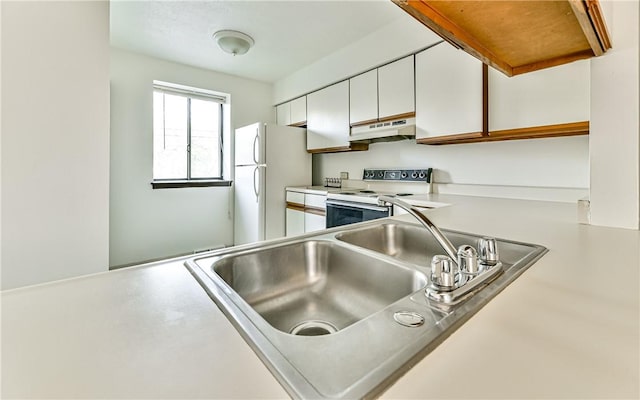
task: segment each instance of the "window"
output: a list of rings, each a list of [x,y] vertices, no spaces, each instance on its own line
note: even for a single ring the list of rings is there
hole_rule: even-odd
[[[208,186],[204,181],[222,180],[223,152],[222,132],[223,124],[223,105],[228,97],[222,94],[206,90],[154,81],[153,106],[153,187]]]

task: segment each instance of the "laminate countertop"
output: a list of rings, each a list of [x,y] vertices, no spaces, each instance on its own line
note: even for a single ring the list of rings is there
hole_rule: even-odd
[[[382,398],[580,398],[640,398],[640,231],[578,225],[575,204],[443,195],[423,195],[425,201],[444,202],[451,206],[425,211],[439,227],[540,244],[550,251],[382,394]],[[2,292],[2,398],[287,398],[287,394],[183,265],[184,258],[160,262]]]

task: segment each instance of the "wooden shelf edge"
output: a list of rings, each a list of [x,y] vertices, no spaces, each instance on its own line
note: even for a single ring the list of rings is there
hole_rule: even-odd
[[[568,136],[571,135],[584,135],[589,133],[589,121],[581,121],[577,122],[531,127],[494,131],[489,131],[489,137],[501,138],[512,137],[516,138],[528,136],[541,137]]]
[[[468,140],[476,140],[484,138],[486,136],[481,132],[475,132],[473,133],[455,134],[443,136],[416,139],[416,144],[440,144],[452,142],[458,142]]]
[[[500,49],[492,49],[490,43],[484,43],[468,32],[467,28],[442,13],[429,3],[436,0],[390,0],[414,18],[437,34],[455,47],[463,50],[476,58],[508,76],[512,76],[568,63],[578,60],[590,58],[604,54],[611,46],[610,37],[599,4],[598,0],[566,0],[570,7],[589,47],[577,52],[549,58],[542,57],[539,61],[512,65],[496,55]]]
[[[425,138],[416,140],[417,144],[436,145],[465,144],[470,143],[490,142],[511,140],[534,139],[571,136],[589,135],[589,121],[578,122],[523,128],[505,130],[489,132],[488,135],[479,135],[478,133],[455,135],[451,135],[434,138]]]
[[[307,150],[307,152],[312,154],[335,153],[341,152],[358,151],[367,151],[369,146],[367,143],[357,143],[353,142],[348,146],[335,147],[329,148],[315,149]]]
[[[413,112],[403,113],[389,116],[381,118],[378,119],[378,122],[384,122],[391,121],[399,119],[408,118],[414,118],[416,114],[415,111]]]
[[[513,75],[512,66],[501,60],[492,52],[464,30],[426,3],[421,0],[390,0],[394,3],[456,48],[461,49],[487,64],[509,76]]]
[[[577,53],[565,55],[555,58],[524,65],[517,66],[513,68],[513,76],[561,65],[569,63],[575,61],[592,58],[594,55],[591,50],[585,50]]]
[[[286,201],[286,208],[289,209],[299,211],[305,212],[305,207],[303,204]]]
[[[601,11],[599,3],[597,0],[585,0],[586,2],[587,12],[590,18],[593,23],[593,27],[600,42],[601,47],[605,52],[612,47],[610,36],[605,23],[602,11]]]

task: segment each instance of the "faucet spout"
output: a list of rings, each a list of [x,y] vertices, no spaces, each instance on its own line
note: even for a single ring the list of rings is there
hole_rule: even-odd
[[[454,263],[458,264],[457,250],[449,240],[431,220],[424,215],[416,208],[402,200],[387,196],[378,196],[378,204],[383,205],[386,203],[390,203],[404,209],[411,215],[420,221],[420,222],[434,237],[446,253]]]

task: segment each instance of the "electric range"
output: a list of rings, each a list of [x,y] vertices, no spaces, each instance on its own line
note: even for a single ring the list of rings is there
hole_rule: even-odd
[[[329,193],[327,197],[326,224],[327,228],[392,216],[393,212],[393,206],[388,204],[378,204],[378,196],[383,195],[394,197],[410,196],[414,193],[406,192],[397,192],[381,190],[358,189]],[[375,169],[369,168],[363,171],[363,181],[394,182],[423,182],[430,183],[432,169]]]

